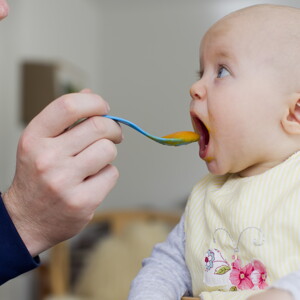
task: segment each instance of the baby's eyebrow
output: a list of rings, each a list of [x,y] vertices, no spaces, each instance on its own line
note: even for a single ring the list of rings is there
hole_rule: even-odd
[[[234,54],[233,56],[232,51],[228,50],[229,49],[220,48],[216,46],[216,48],[212,50],[209,56],[212,58],[216,58],[231,59],[233,60],[234,58]],[[202,63],[204,59],[203,55],[201,55],[200,58],[200,66],[203,65]]]
[[[230,58],[231,60],[232,56],[228,51],[224,50],[217,50],[215,54],[217,57],[228,58]]]
[[[225,60],[224,64],[226,61],[238,64],[237,58],[234,54],[234,52],[226,49],[215,49],[217,50],[213,53],[212,54],[214,58],[215,59],[216,59],[220,62],[219,60]],[[222,61],[221,62],[222,64]]]

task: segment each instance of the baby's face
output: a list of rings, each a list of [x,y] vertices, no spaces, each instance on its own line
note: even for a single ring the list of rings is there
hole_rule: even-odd
[[[192,86],[190,91],[192,98],[190,110],[192,121],[195,129],[201,136],[200,145],[200,156],[206,163],[210,172],[216,174],[237,173],[244,177],[260,173],[277,164],[276,150],[274,146],[282,136],[283,131],[280,125],[280,120],[285,108],[283,99],[285,95],[272,63],[274,55],[270,55],[270,47],[263,47],[264,38],[254,24],[250,25],[241,18],[230,18],[216,23],[206,34],[201,44],[200,51],[200,79]]]

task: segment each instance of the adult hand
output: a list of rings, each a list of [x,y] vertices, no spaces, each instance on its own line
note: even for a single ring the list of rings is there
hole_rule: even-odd
[[[121,141],[121,129],[116,122],[100,116],[106,114],[109,109],[107,103],[99,96],[85,90],[84,92],[65,95],[54,101],[32,120],[23,133],[18,143],[16,171],[12,185],[3,196],[5,205],[21,237],[32,256],[36,255],[58,243],[75,235],[91,220],[95,210],[115,184],[118,177],[118,170],[110,164],[115,158],[117,153],[115,144]],[[82,118],[88,118],[79,124],[67,130],[72,124]]]
[[[284,290],[273,288],[270,289],[265,291],[257,294],[246,299],[249,300],[293,300],[293,299],[292,295],[288,292]]]

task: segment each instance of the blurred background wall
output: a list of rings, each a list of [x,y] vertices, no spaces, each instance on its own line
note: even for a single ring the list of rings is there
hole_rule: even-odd
[[[10,16],[0,24],[0,34],[1,38],[0,53],[1,68],[0,77],[1,98],[0,121],[1,150],[0,163],[0,185],[3,192],[9,185],[13,177],[15,164],[15,151],[18,139],[24,127],[20,119],[21,85],[20,67],[23,60],[34,59],[69,63],[80,69],[85,79],[84,85],[103,96],[110,103],[111,113],[134,121],[153,134],[161,135],[181,130],[191,130],[189,116],[189,87],[197,78],[199,41],[208,27],[218,19],[231,11],[254,4],[263,3],[285,4],[300,7],[299,1],[212,0],[208,1],[200,0],[126,0],[28,0],[24,1],[10,0]],[[146,139],[130,129],[124,128],[125,141],[118,147],[119,155],[116,162],[121,174],[118,184],[99,209],[130,208],[148,207],[164,210],[174,210],[183,206],[193,185],[207,172],[205,166],[198,157],[198,145],[175,148],[162,146]],[[26,274],[0,287],[0,299],[32,299],[31,288],[31,274]]]

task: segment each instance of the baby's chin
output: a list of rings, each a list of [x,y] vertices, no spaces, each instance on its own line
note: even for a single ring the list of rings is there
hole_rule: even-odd
[[[205,159],[206,164],[209,172],[214,175],[224,175],[230,172],[221,164],[219,164],[217,160],[209,157]]]
[[[235,174],[241,177],[247,177],[252,175],[247,175],[247,169],[235,168],[232,166],[225,165],[223,162],[219,162],[217,159],[211,158],[212,159],[207,158],[205,160],[208,170],[211,174],[220,176],[228,174]]]

